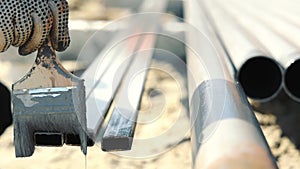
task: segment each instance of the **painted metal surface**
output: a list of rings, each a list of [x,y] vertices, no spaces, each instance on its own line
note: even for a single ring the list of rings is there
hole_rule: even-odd
[[[130,150],[132,145],[136,122],[138,114],[138,108],[142,94],[147,74],[151,61],[154,50],[152,49],[156,41],[156,35],[142,35],[143,40],[142,44],[137,52],[134,57],[134,59],[128,71],[125,76],[118,92],[117,96],[114,100],[115,102],[113,112],[102,139],[101,146],[102,150],[107,151],[113,151]]]
[[[187,32],[187,40],[190,46],[198,55],[188,52],[187,58],[188,70],[190,116],[191,120],[192,134],[191,138],[193,149],[193,168],[237,168],[241,169],[252,168],[277,168],[276,164],[247,99],[239,84],[233,79],[234,73],[231,69],[228,58],[203,12],[202,1],[190,0],[185,2],[185,9],[188,22],[196,27],[199,30],[194,32],[190,31]],[[207,37],[205,48],[201,47],[205,42],[201,42],[203,34]],[[199,59],[206,68],[201,68],[202,65],[196,64]],[[204,52],[202,50],[212,50]]]
[[[85,79],[87,98],[87,125],[89,136],[95,140],[98,138],[99,132],[113,99],[114,98],[127,70],[132,62],[133,58],[135,52],[140,49],[140,46],[143,40],[142,34],[153,32],[159,19],[154,17],[158,15],[155,15],[146,17],[141,13],[150,12],[161,12],[165,10],[168,1],[161,1],[158,3],[150,0],[146,0],[141,5],[139,9],[139,14],[126,20],[126,22],[121,22],[124,27],[98,56],[90,67],[85,71],[81,77]],[[147,20],[147,22],[143,21]]]

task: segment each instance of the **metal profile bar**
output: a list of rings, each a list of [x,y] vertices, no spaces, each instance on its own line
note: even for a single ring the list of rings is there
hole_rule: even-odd
[[[91,92],[87,97],[87,102],[86,100],[87,108],[87,124],[88,132],[90,137],[95,140],[98,131],[105,117],[114,96],[129,65],[132,59],[132,54],[136,51],[137,46],[140,42],[140,37],[133,37],[128,39],[130,40],[119,44],[119,45],[112,50],[112,54],[115,57],[106,71],[102,75],[99,79],[95,78],[95,80],[90,79],[91,83],[95,83],[95,87],[89,92]],[[96,69],[101,65],[97,65]]]
[[[92,65],[85,71],[81,77],[85,79],[87,98],[86,102],[87,110],[87,130],[89,137],[95,140],[97,132],[101,126],[104,119],[114,96],[130,62],[131,62],[132,56],[140,42],[139,37],[135,37],[134,34],[138,30],[129,24],[133,23],[133,21],[130,23],[123,23],[130,27],[128,27],[121,31],[116,36],[98,56],[94,61]]]
[[[140,21],[147,20],[147,22],[142,25],[134,25],[139,28],[140,28],[142,36],[140,37],[143,39],[140,46],[128,71],[124,79],[116,97],[112,115],[109,121],[106,129],[103,136],[101,144],[102,150],[107,151],[114,151],[129,150],[131,149],[135,128],[139,104],[144,86],[145,79],[147,74],[147,70],[149,67],[153,53],[153,48],[155,44],[157,35],[153,34],[153,32],[158,32],[160,29],[160,20],[159,15],[153,14],[155,15],[146,15],[138,16]],[[150,11],[162,12],[166,9],[168,0],[162,0],[158,2],[155,2],[151,0],[145,0],[141,6],[142,11],[152,12]],[[141,73],[138,76],[137,73]]]
[[[143,41],[141,46],[134,58],[134,60],[129,69],[126,75],[115,99],[115,105],[109,122],[102,139],[101,146],[102,150],[107,151],[111,151],[130,150],[132,145],[133,136],[134,134],[137,116],[138,108],[142,94],[144,84],[153,53],[153,47],[155,43],[156,35],[143,35]]]
[[[137,50],[142,39],[138,36],[140,33],[149,32],[153,27],[154,22],[156,18],[151,17],[145,18],[141,15],[137,15],[134,17],[130,17],[122,22],[122,30],[120,32],[105,49],[104,51],[100,53],[93,63],[84,73],[81,77],[85,79],[87,98],[86,104],[87,108],[87,125],[89,136],[95,140],[112,101],[129,65],[132,61],[132,54]],[[165,10],[166,6],[166,1],[161,1],[157,3],[151,0],[145,0],[141,5],[139,9],[139,13],[148,12],[161,12]],[[130,42],[122,42],[122,40],[127,40]],[[148,20],[143,25],[144,20]]]
[[[191,142],[192,140],[193,164],[193,168],[237,168],[241,169],[266,168],[277,168],[276,164],[252,110],[239,84],[234,81],[228,58],[215,35],[203,13],[201,1],[189,0],[185,2],[185,9],[188,22],[197,28],[187,31],[188,56],[187,54],[189,97],[190,112],[192,131]]]
[[[272,22],[272,20],[270,20],[266,23],[263,19],[254,12],[256,12],[259,14],[258,10],[254,8],[250,8],[251,5],[247,7],[240,3],[236,1],[232,1],[233,6],[238,7],[234,9],[231,4],[231,7],[227,6],[228,10],[227,11],[233,12],[232,15],[239,13],[239,17],[235,16],[239,22],[243,23],[247,27],[249,32],[252,31],[252,34],[256,36],[259,40],[265,44],[265,45],[270,51],[274,56],[278,62],[282,64],[285,69],[284,76],[283,81],[284,79],[284,88],[286,92],[290,97],[296,101],[300,102],[300,90],[297,84],[300,84],[297,80],[297,75],[300,71],[300,51],[298,47],[292,42],[286,38],[282,36],[272,28],[268,24]],[[243,9],[243,12],[237,9]],[[255,10],[253,12],[250,10]],[[248,27],[251,25],[251,28]]]
[[[115,36],[101,52],[93,61],[91,65],[84,72],[81,77],[85,79],[87,98],[88,98],[96,87],[97,85],[98,80],[102,78],[103,75],[107,72],[109,68],[116,58],[122,56],[121,51],[126,52],[123,48],[129,47],[130,50],[134,49],[136,44],[131,44],[131,46],[130,47],[128,43],[122,41],[126,40],[126,38],[130,38],[130,36],[136,29],[129,31],[126,29],[130,29],[128,28],[122,28],[126,30],[120,31]]]
[[[213,1],[204,1],[207,3],[204,4],[205,10],[215,30],[227,51],[237,71],[236,76],[237,79],[241,84],[244,90],[248,97],[255,100],[262,101],[268,101],[277,96],[281,90],[282,86],[282,75],[283,71],[281,65],[277,63],[270,53],[266,50],[262,44],[260,44],[256,38],[252,36],[249,37],[238,24],[236,24],[232,18],[228,17],[224,11]]]

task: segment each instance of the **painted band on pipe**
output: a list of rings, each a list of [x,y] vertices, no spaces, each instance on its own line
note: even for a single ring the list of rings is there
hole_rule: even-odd
[[[187,20],[197,28],[201,33],[191,30],[187,32],[187,41],[191,47],[198,55],[194,56],[187,50],[188,79],[190,108],[192,132],[191,139],[193,147],[193,168],[202,168],[206,169],[219,168],[224,168],[253,169],[268,168],[272,169],[277,168],[276,163],[273,157],[257,122],[250,106],[247,101],[247,99],[238,83],[234,80],[230,70],[232,65],[227,64],[228,58],[211,28],[207,19],[201,11],[203,11],[201,1],[191,0],[185,2]],[[210,46],[202,40],[203,33],[214,47],[214,52],[210,50]],[[201,60],[201,65],[197,63],[197,59]]]
[[[245,169],[256,169],[261,168],[268,169],[272,169],[276,168],[274,160],[266,144],[258,123],[240,86],[224,79],[213,79],[202,82],[195,91],[192,97],[190,109],[192,116],[191,118],[195,120],[192,132],[192,142],[193,150],[199,150],[197,151],[193,151],[194,161],[194,168],[203,168],[207,169],[216,168]]]

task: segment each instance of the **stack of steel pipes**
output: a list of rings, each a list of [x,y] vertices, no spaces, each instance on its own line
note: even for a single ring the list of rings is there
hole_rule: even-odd
[[[262,1],[258,0],[248,1],[230,0],[226,1],[216,0],[201,0],[205,12],[214,30],[230,58],[236,70],[236,78],[241,84],[248,97],[260,101],[268,101],[276,96],[283,88],[287,95],[296,101],[300,102],[300,81],[297,79],[300,72],[300,54],[299,47],[300,31],[299,27],[300,23],[299,14],[297,7],[298,2],[291,3],[287,3],[281,0],[268,0]]]
[[[188,24],[186,33],[187,45],[186,49],[187,53],[187,59],[188,79],[190,112],[192,131],[191,135],[193,158],[193,168],[214,169],[219,168],[242,169],[273,169],[278,168],[272,154],[245,94],[246,93],[250,98],[261,101],[266,101],[276,97],[282,86],[283,75],[287,74],[284,68],[292,64],[291,60],[296,59],[294,54],[287,52],[296,48],[282,39],[274,33],[266,28],[242,8],[244,2],[235,2],[211,0],[189,0],[185,2],[185,13]],[[279,60],[279,56],[273,54],[274,50],[282,52],[289,53]],[[267,37],[271,38],[270,45],[265,45]],[[275,49],[283,47],[284,49]],[[290,92],[289,95],[295,95]]]

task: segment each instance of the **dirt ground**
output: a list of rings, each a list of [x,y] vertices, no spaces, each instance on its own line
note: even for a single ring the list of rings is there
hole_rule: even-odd
[[[96,168],[111,169],[146,169],[163,168],[186,169],[191,168],[192,163],[191,158],[191,147],[189,137],[189,122],[187,114],[188,107],[187,102],[186,78],[184,70],[178,68],[180,63],[169,62],[157,58],[152,61],[152,66],[159,69],[152,69],[148,74],[140,109],[139,122],[136,129],[135,138],[132,151],[118,154],[103,152],[99,146],[97,145],[88,149],[88,153],[86,158],[81,152],[79,147],[64,146],[59,148],[53,147],[37,147],[33,156],[29,158],[15,158],[13,142],[13,128],[9,127],[6,131],[0,138],[0,169],[34,169],[38,168],[53,169],[68,169],[66,168],[79,169],[85,168],[92,169]],[[300,111],[300,104],[292,101],[282,92],[277,98],[270,102],[264,103],[259,103],[251,102],[256,113],[258,119],[280,169],[300,169]],[[70,6],[73,11],[70,18],[103,19],[114,18],[127,12],[125,11],[108,17],[107,11],[113,11],[117,9],[106,9],[92,0],[88,0],[84,4],[78,0],[70,0]],[[9,75],[14,65],[1,63],[1,76]],[[91,8],[92,14],[88,14],[83,9]]]
[[[258,103],[252,102],[252,106],[256,112],[256,116],[260,123],[261,127],[271,149],[273,154],[277,161],[279,168],[284,169],[296,169],[300,168],[300,154],[299,150],[300,146],[300,127],[299,123],[300,119],[300,104],[293,101],[284,93],[282,92],[279,96],[272,101],[265,103]]]

